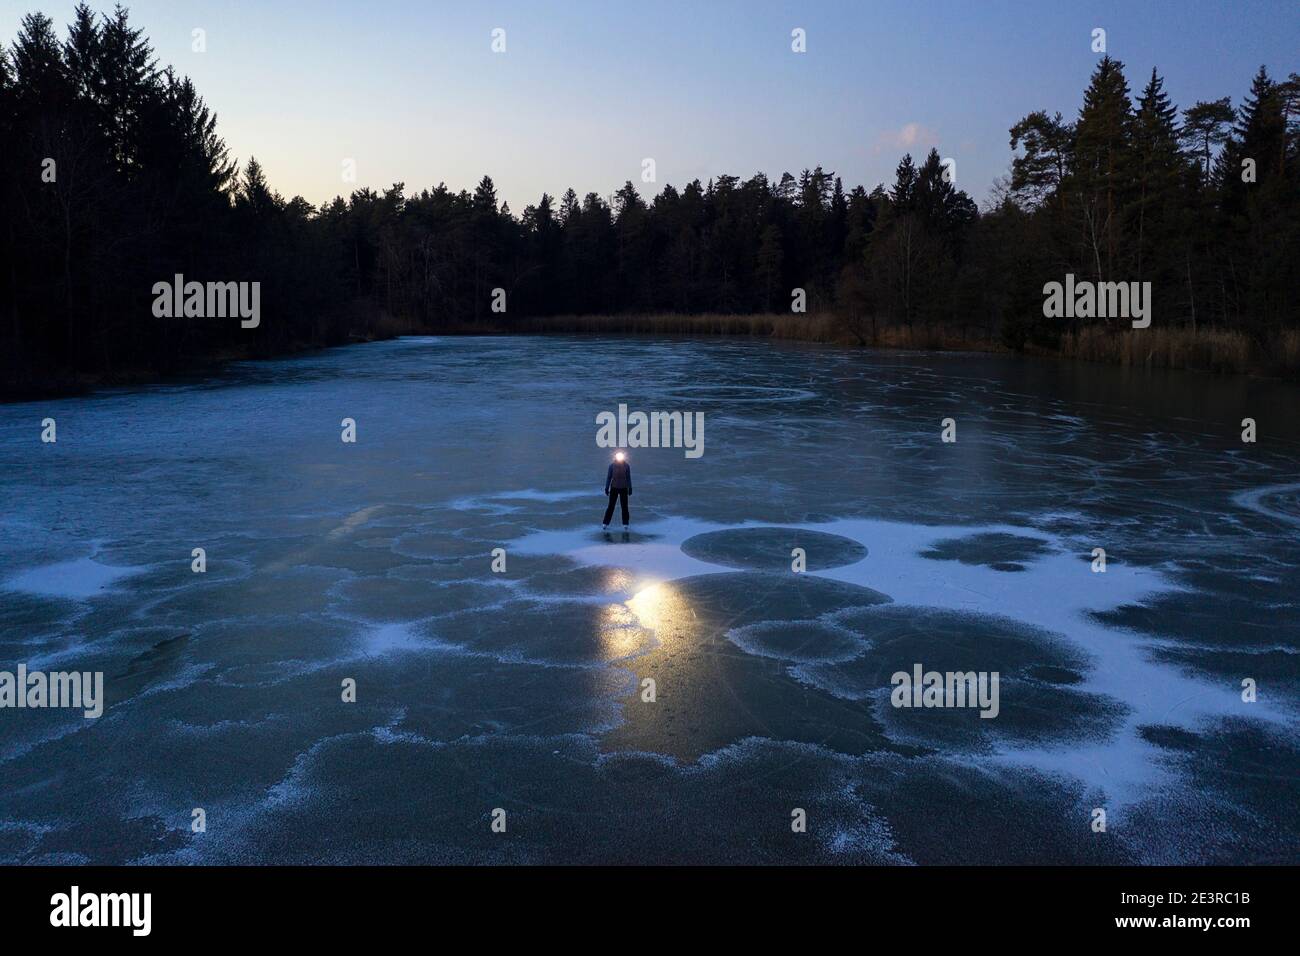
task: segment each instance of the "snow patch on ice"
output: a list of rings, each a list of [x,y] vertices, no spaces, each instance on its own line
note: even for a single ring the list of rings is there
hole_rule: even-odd
[[[1163,593],[1187,590],[1157,570],[1113,561],[1104,573],[1093,573],[1087,553],[1062,538],[1034,528],[1002,524],[979,526],[920,525],[869,519],[843,519],[830,522],[784,525],[845,536],[868,548],[868,556],[854,565],[806,573],[876,590],[894,598],[896,604],[1004,617],[1057,634],[1084,650],[1094,663],[1075,690],[1109,696],[1129,708],[1123,726],[1112,738],[1095,744],[1005,748],[993,759],[1075,777],[1104,791],[1112,807],[1124,807],[1146,796],[1165,778],[1153,747],[1138,735],[1139,725],[1170,724],[1192,729],[1207,719],[1244,712],[1240,696],[1230,683],[1212,684],[1149,658],[1152,643],[1141,636],[1095,623],[1090,614],[1144,601]],[[581,565],[624,568],[633,575],[633,592],[681,577],[734,571],[689,557],[679,550],[683,540],[709,531],[771,526],[757,521],[731,526],[674,516],[637,527],[655,536],[653,540],[621,544],[593,542],[587,530],[540,530],[509,543],[510,553],[565,556]],[[983,565],[931,560],[920,556],[939,541],[983,534],[1011,534],[1043,540],[1052,550],[1025,561],[1026,571],[1011,575]],[[1250,716],[1285,723],[1287,716],[1259,702],[1251,705]]]
[[[2,584],[5,589],[43,596],[84,600],[101,595],[120,579],[138,574],[147,569],[143,567],[116,567],[102,564],[87,557],[36,567],[12,576]]]

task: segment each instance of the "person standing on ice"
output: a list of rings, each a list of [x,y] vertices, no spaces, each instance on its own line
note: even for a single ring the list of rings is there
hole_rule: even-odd
[[[631,468],[624,453],[620,451],[615,454],[613,462],[609,465],[605,482],[605,492],[608,497],[608,503],[602,522],[602,529],[607,530],[617,501],[621,505],[621,516],[624,529],[629,527],[629,504],[628,499],[632,492]]]

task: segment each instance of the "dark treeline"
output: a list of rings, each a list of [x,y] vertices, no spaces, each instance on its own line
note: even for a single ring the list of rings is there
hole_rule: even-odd
[[[508,330],[531,318],[572,314],[791,312],[793,289],[803,289],[808,311],[831,316],[837,335],[867,345],[898,327],[936,326],[1011,347],[1059,348],[1064,334],[1121,332],[1126,322],[1044,319],[1043,285],[1072,273],[1079,279],[1153,282],[1153,329],[1232,330],[1267,351],[1300,326],[1300,79],[1274,80],[1262,67],[1238,108],[1225,98],[1177,110],[1155,71],[1135,97],[1117,60],[1100,60],[1073,123],[1045,110],[1025,117],[1010,130],[1013,166],[982,215],[933,150],[920,163],[904,156],[890,186],[845,188],[840,177],[819,167],[776,179],[724,177],[663,189],[647,203],[630,182],[609,198],[569,190],[512,214],[486,175],[472,193],[442,186],[407,196],[403,183],[378,193],[365,187],[318,207],[275,192],[255,159],[238,168],[216,130],[216,119],[188,80],[158,66],[147,40],[120,7],[104,17],[81,5],[63,36],[46,16],[27,15],[9,49],[0,49],[0,245],[0,347],[6,391],[63,387],[80,378],[174,371],[205,357],[259,355],[402,330]],[[260,281],[262,323],[252,330],[228,318],[156,318],[153,285],[180,273],[189,281]],[[493,311],[495,289],[505,290],[506,313]]]

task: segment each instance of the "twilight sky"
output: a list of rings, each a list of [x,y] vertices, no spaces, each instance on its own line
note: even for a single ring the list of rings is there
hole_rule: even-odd
[[[1124,62],[1135,96],[1157,65],[1178,107],[1230,94],[1237,105],[1261,62],[1277,77],[1300,69],[1300,4],[1293,0],[1142,0],[1032,3],[1007,0],[860,0],[853,2],[538,0],[511,3],[427,0],[137,0],[127,5],[165,63],[190,76],[220,120],[220,131],[240,161],[256,154],[275,189],[318,203],[355,188],[342,177],[344,159],[356,160],[356,184],[381,188],[403,180],[409,193],[441,182],[470,190],[486,172],[517,215],[544,190],[558,196],[567,187],[608,195],[629,178],[645,193],[722,173],[779,175],[819,164],[843,177],[846,187],[889,180],[903,151],[922,154],[932,145],[957,162],[957,183],[981,202],[1010,161],[1007,128],[1036,107],[1074,116],[1097,55],[1091,49],[1093,28],[1105,28],[1108,53]],[[10,43],[23,13],[39,8],[65,32],[75,0],[0,0],[0,38]],[[657,183],[641,184],[642,159],[656,161]],[[791,30],[806,30],[807,53],[791,52]],[[206,30],[206,53],[191,50],[193,29]],[[493,29],[505,29],[505,53],[491,51]]]

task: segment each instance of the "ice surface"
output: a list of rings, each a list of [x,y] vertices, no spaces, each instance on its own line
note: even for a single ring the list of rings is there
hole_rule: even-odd
[[[98,722],[53,710],[0,710],[0,860],[30,862],[815,862],[906,863],[1297,862],[1300,668],[1300,418],[1294,386],[966,355],[914,355],[759,342],[417,337],[235,367],[205,380],[0,408],[0,665],[105,671],[107,710]],[[706,413],[706,454],[694,461],[677,449],[633,449],[632,531],[599,531],[608,450],[595,446],[597,413],[628,408]],[[1001,672],[1001,715],[890,707],[890,675],[915,664]],[[1238,422],[1274,410],[1256,446],[1240,445]],[[489,814],[498,805],[510,813],[509,840],[489,832]],[[208,833],[189,832],[193,806],[208,809]],[[59,421],[59,443],[41,444],[39,422]],[[794,806],[808,810],[809,833],[789,831]],[[357,419],[358,443],[340,442],[342,418]],[[207,550],[207,573],[191,572],[191,548]],[[1087,826],[1097,806],[1109,811],[1106,834]],[[958,442],[939,441],[945,417],[957,419]],[[807,551],[807,572],[790,569],[794,547]],[[1107,551],[1106,573],[1091,570],[1095,547]],[[340,700],[344,679],[356,680],[356,703]],[[1242,701],[1242,679],[1256,681],[1258,700]]]
[[[681,549],[687,554],[705,561],[730,567],[769,570],[793,570],[798,566],[801,570],[816,571],[854,563],[866,557],[868,551],[862,544],[847,538],[806,529],[770,528],[744,528],[700,534],[682,542]]]

